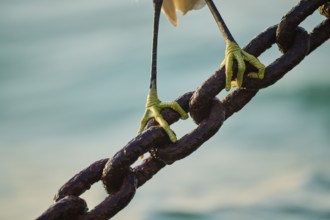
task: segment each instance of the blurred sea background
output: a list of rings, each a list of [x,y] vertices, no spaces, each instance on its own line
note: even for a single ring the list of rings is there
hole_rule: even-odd
[[[37,0],[24,1],[14,0],[0,0],[0,220],[34,219],[51,205],[54,194],[71,177],[95,161],[112,156],[135,136],[142,116],[149,83],[152,19],[152,1],[60,0],[53,1]],[[309,56],[275,85],[262,91],[243,109],[228,120],[214,137],[189,157],[163,169],[151,180],[138,190],[132,202],[113,219],[158,220],[205,219],[252,220],[258,219],[305,220],[329,220],[330,216],[330,86],[329,58],[330,43],[327,42]],[[162,15],[160,30],[158,64],[158,83],[160,100],[170,101],[187,92],[195,89],[217,69],[223,57],[225,44],[209,11],[206,7],[201,10],[190,12],[185,16],[179,15],[179,28],[174,28]],[[279,22],[282,16],[297,4],[298,0],[280,1],[263,0],[245,1],[216,0],[215,2],[237,41],[242,46],[266,28]],[[91,209],[106,197],[106,193],[99,182],[83,195]],[[172,126],[179,136],[196,127],[190,119]],[[275,46],[259,58],[267,65],[281,55]],[[309,31],[323,19],[317,12],[301,24]]]

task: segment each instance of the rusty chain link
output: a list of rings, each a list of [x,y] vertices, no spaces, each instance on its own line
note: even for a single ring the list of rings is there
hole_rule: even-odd
[[[109,219],[125,207],[134,196],[136,189],[153,177],[156,173],[167,165],[186,157],[198,148],[218,131],[225,120],[245,106],[257,93],[261,89],[272,85],[303,60],[309,54],[330,38],[330,2],[326,0],[302,0],[284,16],[279,24],[269,28],[256,37],[243,49],[257,57],[276,43],[283,54],[266,68],[264,80],[259,80],[248,78],[244,79],[243,87],[232,92],[220,101],[215,97],[225,88],[225,79],[224,68],[219,69],[194,92],[188,92],[176,100],[191,116],[198,126],[192,131],[184,136],[175,143],[169,141],[166,134],[161,128],[157,127],[154,121],[149,122],[146,130],[133,139],[110,159],[106,158],[95,162],[72,178],[62,186],[54,198],[54,204],[36,219],[41,220],[52,220],[59,219],[85,220],[89,219],[98,220]],[[87,204],[79,196],[101,179],[109,196],[92,210],[88,211]],[[318,9],[327,18],[318,25],[309,33],[298,25]],[[180,118],[179,114],[169,109],[164,109],[161,115],[171,124]],[[146,152],[150,152],[151,156],[147,158],[138,167],[130,167],[138,158]],[[245,72],[251,72],[253,67],[249,66]]]

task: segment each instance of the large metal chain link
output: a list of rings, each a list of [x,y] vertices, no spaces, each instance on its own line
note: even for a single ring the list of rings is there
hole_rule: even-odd
[[[302,0],[284,16],[279,24],[271,27],[257,36],[243,49],[254,56],[258,57],[269,48],[276,43],[283,54],[266,68],[264,80],[259,80],[247,78],[244,79],[243,87],[232,92],[220,101],[216,97],[225,87],[225,72],[224,68],[219,69],[194,92],[189,92],[178,98],[177,102],[191,115],[197,126],[194,130],[184,136],[175,143],[169,142],[166,134],[161,128],[157,127],[154,121],[149,122],[146,130],[133,139],[110,159],[106,158],[95,162],[72,178],[62,186],[54,198],[55,203],[36,219],[41,220],[65,219],[80,220],[85,219],[102,220],[111,218],[128,204],[134,196],[136,189],[153,177],[156,173],[167,165],[186,157],[197,149],[217,132],[225,120],[245,106],[257,93],[261,89],[272,85],[302,61],[305,57],[330,38],[330,2],[326,0]],[[79,196],[101,179],[109,195],[104,201],[89,211],[86,202]],[[328,18],[319,24],[309,33],[298,25],[319,8],[321,14]],[[170,109],[166,109],[161,112],[165,120],[172,124],[180,118],[178,114]],[[136,167],[130,167],[138,158],[146,152],[151,152],[151,157],[144,159],[142,164]],[[254,67],[248,66],[246,72],[252,72]]]

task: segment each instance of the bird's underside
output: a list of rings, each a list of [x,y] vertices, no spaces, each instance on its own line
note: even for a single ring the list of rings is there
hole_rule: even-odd
[[[183,0],[164,0],[162,7],[162,11],[166,16],[171,23],[175,26],[177,26],[178,22],[177,16],[176,12],[179,11],[184,15],[189,11],[192,10],[197,9],[195,10],[200,9],[206,5],[206,4],[205,0],[189,0],[191,1]]]

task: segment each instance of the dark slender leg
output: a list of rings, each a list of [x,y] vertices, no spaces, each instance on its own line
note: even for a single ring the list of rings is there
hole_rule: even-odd
[[[228,91],[230,90],[231,86],[241,87],[243,82],[244,74],[246,67],[245,62],[247,62],[254,66],[259,71],[250,73],[247,75],[252,78],[263,79],[265,70],[265,66],[255,57],[242,50],[236,42],[231,34],[229,30],[212,0],[205,0],[224,38],[226,45],[225,58],[221,65],[225,65],[226,69],[225,71],[226,77],[225,89]],[[233,79],[233,70],[232,68],[234,60],[237,62],[238,70],[237,69],[236,79]]]
[[[183,119],[189,118],[187,114],[180,106],[177,102],[162,102],[158,99],[157,90],[157,47],[159,26],[159,22],[161,9],[163,0],[153,0],[154,11],[154,15],[152,45],[152,54],[151,69],[150,86],[146,104],[146,110],[141,120],[140,125],[138,132],[142,132],[148,121],[153,117],[158,123],[165,131],[169,137],[172,142],[176,142],[176,137],[170,128],[168,124],[163,118],[160,113],[161,109],[166,108],[171,108],[179,113]]]
[[[205,0],[213,16],[216,21],[217,24],[225,40],[228,40],[232,42],[236,42],[230,32],[224,21],[216,7],[213,1],[211,0]]]
[[[157,52],[158,38],[159,26],[160,14],[163,1],[164,0],[153,0],[154,13],[153,24],[153,30],[152,45],[152,49],[151,68],[150,86],[150,90],[152,88],[157,88]]]

